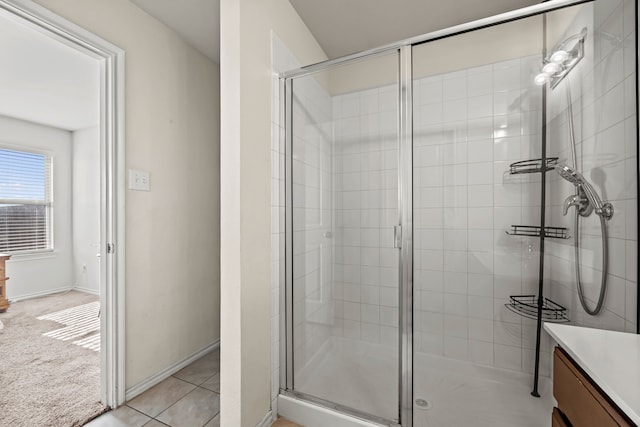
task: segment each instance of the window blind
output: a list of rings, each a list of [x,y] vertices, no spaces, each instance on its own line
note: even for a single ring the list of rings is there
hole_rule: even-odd
[[[48,250],[52,249],[51,228],[51,211],[52,207],[51,192],[51,157],[44,154],[12,150],[0,148],[0,252],[9,253],[31,252],[35,251]]]

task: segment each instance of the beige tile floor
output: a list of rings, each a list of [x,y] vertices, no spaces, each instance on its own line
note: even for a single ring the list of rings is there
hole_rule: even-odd
[[[161,427],[165,426],[178,427],[219,427],[220,389],[220,355],[218,349],[199,359],[127,403],[116,410],[108,412],[85,425],[89,427]]]
[[[283,418],[278,418],[275,422],[271,424],[271,427],[303,427],[303,426],[285,419]]]

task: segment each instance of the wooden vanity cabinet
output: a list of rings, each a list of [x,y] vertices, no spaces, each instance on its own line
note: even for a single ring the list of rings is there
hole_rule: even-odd
[[[552,414],[552,422],[551,426],[554,427],[571,427],[571,426],[567,421],[564,416],[557,407],[554,407]]]
[[[6,262],[10,257],[10,255],[0,253],[0,312],[4,312],[10,305],[6,297],[6,281],[9,279],[6,275]]]
[[[552,416],[552,426],[585,427],[595,427],[636,426],[622,412],[582,370],[571,358],[566,352],[557,346],[554,351],[553,370],[553,394],[558,403],[558,407],[554,409]]]

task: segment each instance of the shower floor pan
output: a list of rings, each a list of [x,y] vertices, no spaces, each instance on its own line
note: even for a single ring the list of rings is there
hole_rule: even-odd
[[[414,360],[414,402],[421,399],[427,402],[428,406],[414,404],[414,427],[436,426],[517,427],[549,427],[553,405],[551,382],[549,378],[541,377],[539,384],[540,399],[530,395],[532,384],[532,375],[519,372],[478,365],[469,362],[442,358],[418,353]]]
[[[470,362],[442,358],[419,353],[414,357],[414,403],[414,427],[446,426],[505,427],[549,427],[553,405],[550,379],[540,378],[539,390],[542,398],[535,398],[530,395],[533,376],[524,373],[477,365]],[[394,376],[397,357],[390,348],[375,344],[363,343],[334,337],[327,345],[321,355],[315,358],[310,365],[302,369],[298,377],[298,391],[381,416],[395,413],[397,403],[393,393],[398,389]],[[309,427],[321,427],[327,424],[315,424],[314,415],[298,419],[290,418]],[[343,419],[335,425],[348,425]],[[367,425],[360,422],[352,425]]]

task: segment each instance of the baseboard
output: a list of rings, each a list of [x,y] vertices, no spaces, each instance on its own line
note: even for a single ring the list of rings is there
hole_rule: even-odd
[[[264,416],[264,417],[261,422],[260,422],[255,426],[258,427],[270,427],[273,422],[275,421],[274,416],[271,410]]]
[[[60,288],[28,294],[21,295],[17,296],[13,296],[9,299],[11,303],[19,302],[30,299],[37,298],[68,291],[73,290],[73,288],[69,287]]]
[[[219,339],[214,342],[184,359],[173,364],[154,375],[131,387],[125,391],[125,401],[129,401],[162,381],[203,356],[220,347],[220,341]]]
[[[81,292],[95,295],[99,296],[100,295],[99,290],[92,289],[88,288],[80,287],[75,286],[77,287],[73,287],[72,290]]]

